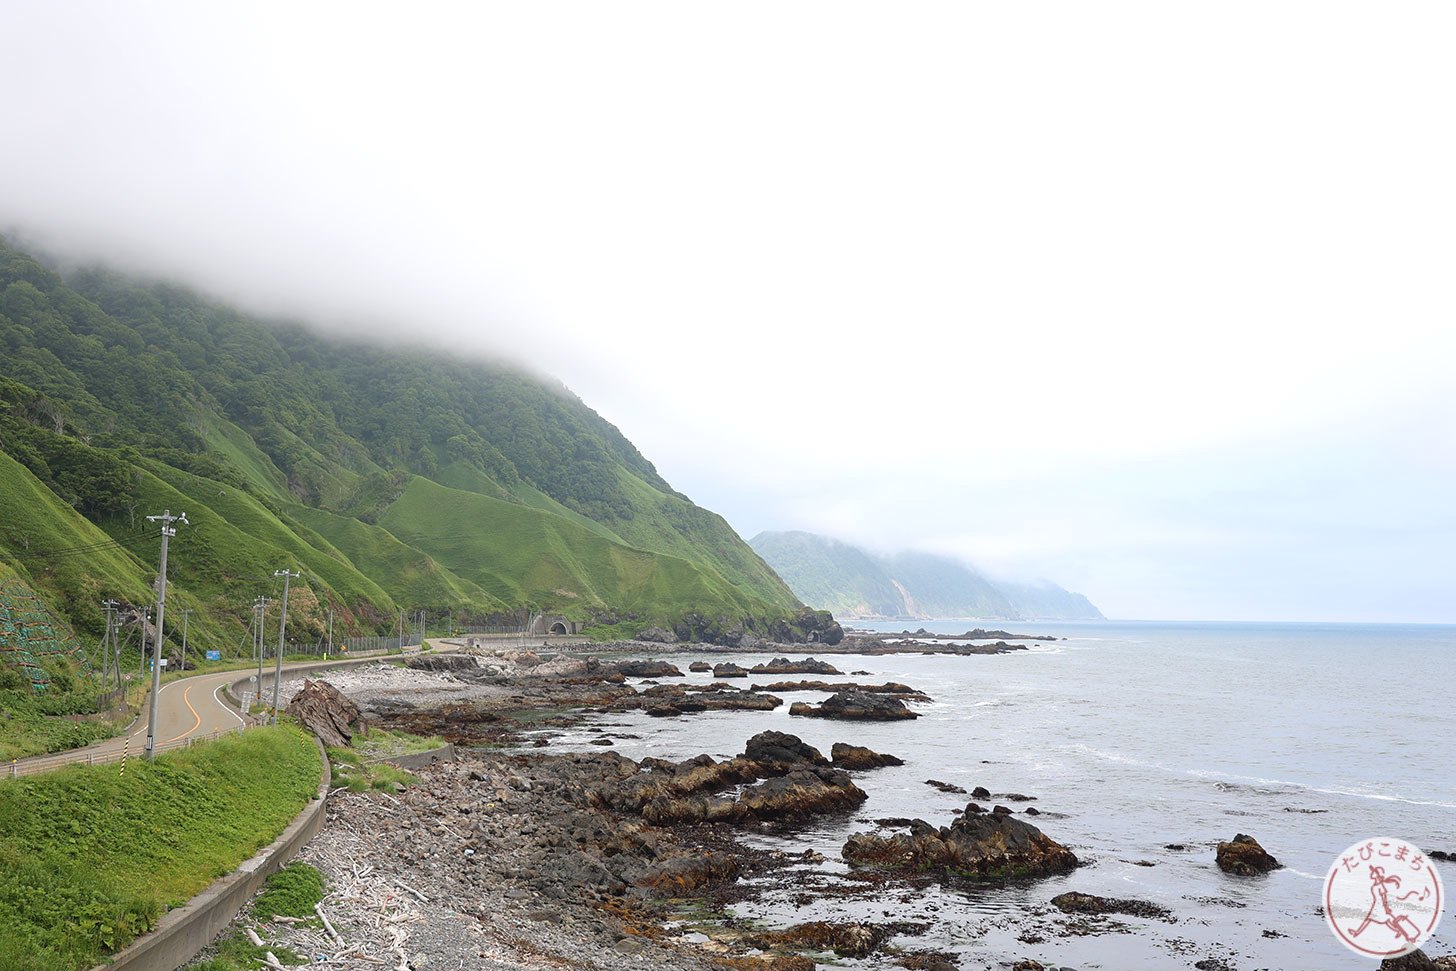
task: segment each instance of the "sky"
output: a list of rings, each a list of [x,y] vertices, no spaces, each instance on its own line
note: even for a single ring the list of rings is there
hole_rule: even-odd
[[[1054,579],[1119,618],[1456,622],[1456,244],[1455,7],[1448,3],[854,3],[213,3],[8,1],[1,7],[0,228],[67,258],[183,281],[262,313],[304,318],[324,330],[513,360],[559,379],[623,431],[676,487],[751,537],[761,530],[806,529],[878,549],[955,553],[999,576]]]

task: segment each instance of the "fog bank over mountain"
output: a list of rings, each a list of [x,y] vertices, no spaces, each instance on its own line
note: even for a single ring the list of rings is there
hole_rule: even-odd
[[[1049,581],[1029,583],[990,579],[969,564],[953,557],[910,551],[881,556],[831,538],[804,532],[763,532],[749,543],[805,603],[847,618],[979,618],[1013,620],[1059,619],[1064,620],[1103,619],[1103,615],[1085,596],[1068,591]]]

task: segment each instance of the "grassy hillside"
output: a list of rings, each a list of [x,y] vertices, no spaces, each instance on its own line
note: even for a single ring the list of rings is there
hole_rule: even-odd
[[[132,759],[124,776],[113,766],[75,766],[44,775],[0,782],[0,971],[82,971],[152,927],[165,910],[184,902],[273,840],[315,793],[323,766],[316,746],[295,728],[260,729],[148,760]]]
[[[320,632],[322,610],[332,607],[340,636],[386,632],[400,610],[452,611],[463,623],[502,621],[535,609],[559,609],[600,622],[670,623],[687,616],[721,625],[798,617],[800,605],[791,590],[721,518],[676,493],[622,434],[563,387],[496,363],[327,339],[295,325],[264,323],[178,287],[140,282],[98,269],[62,275],[0,241],[0,562],[28,575],[81,632],[100,633],[102,598],[146,605],[159,539],[143,518],[169,508],[192,518],[173,545],[170,595],[208,645],[242,640],[251,599],[275,591],[274,570],[302,569],[290,613],[290,637],[306,639]],[[55,553],[87,544],[94,549],[38,561],[35,552]]]
[[[645,551],[608,539],[563,517],[471,492],[450,489],[417,477],[380,518],[380,525],[407,544],[424,551],[452,571],[506,602],[530,602],[579,617],[589,617],[593,607],[650,614],[655,603],[694,604],[702,613],[750,613],[755,601],[732,583],[678,558]]]

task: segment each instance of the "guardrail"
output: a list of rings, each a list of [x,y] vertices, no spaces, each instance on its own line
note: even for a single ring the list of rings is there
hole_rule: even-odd
[[[0,778],[10,779],[44,773],[73,764],[93,766],[124,762],[128,758],[145,757],[144,741],[139,741],[133,746],[129,735],[120,750],[98,752],[81,750],[56,754],[52,756],[28,759],[23,762],[16,760],[0,769]],[[158,754],[188,748],[199,742],[210,741],[228,734],[240,733],[255,725],[247,724],[227,729],[220,729],[205,735],[193,735],[157,744],[154,751]]]

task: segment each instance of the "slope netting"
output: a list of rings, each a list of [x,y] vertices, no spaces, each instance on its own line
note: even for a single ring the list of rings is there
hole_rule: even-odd
[[[49,658],[63,657],[87,667],[88,660],[80,642],[69,625],[51,612],[28,585],[13,577],[0,582],[0,667],[16,669],[27,678],[35,691],[44,691],[51,681],[42,664]]]

